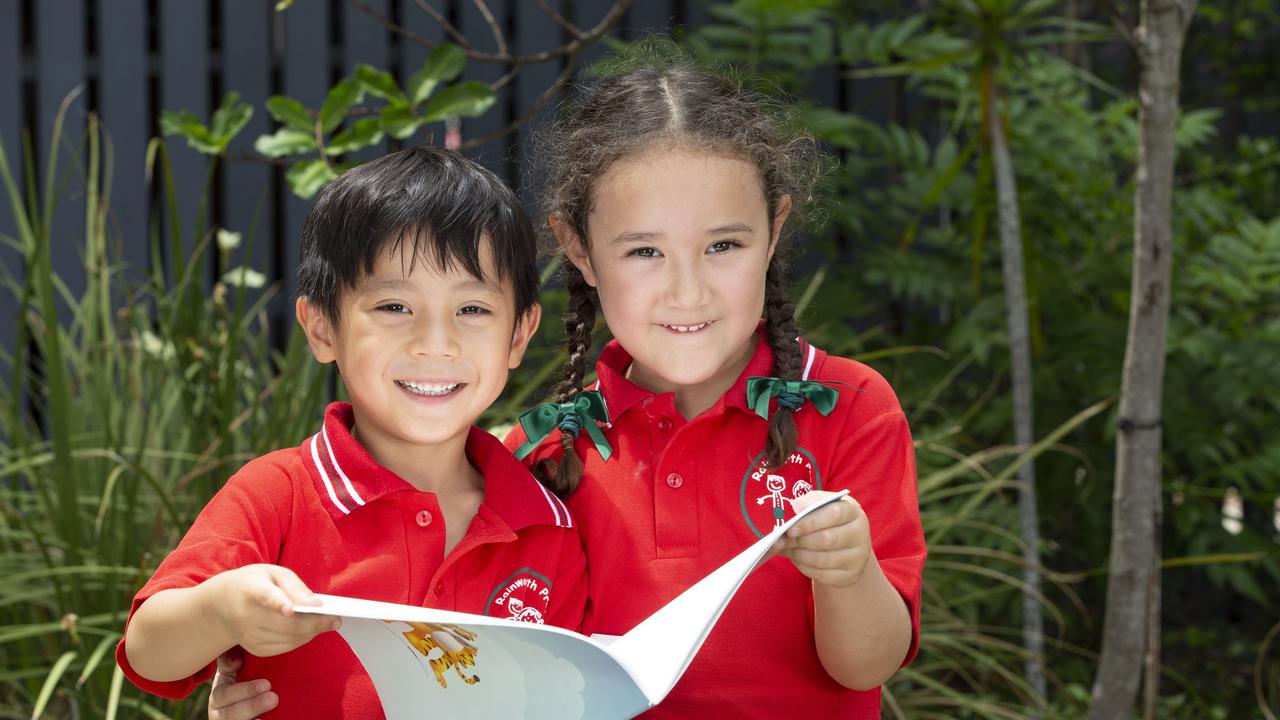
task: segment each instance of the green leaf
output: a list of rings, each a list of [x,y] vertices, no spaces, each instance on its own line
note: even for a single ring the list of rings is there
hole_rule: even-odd
[[[220,154],[223,148],[219,144],[218,140],[194,115],[187,111],[172,112],[164,111],[161,118],[161,131],[166,136],[172,136],[177,135],[185,138],[189,146],[202,153],[211,154]]]
[[[330,133],[338,127],[350,108],[363,99],[364,89],[363,84],[353,78],[345,78],[337,83],[329,92],[320,112],[320,122],[324,133]]]
[[[254,113],[251,105],[239,102],[239,94],[235,92],[228,92],[225,96],[221,104],[212,116],[210,132],[218,139],[224,150],[230,142],[249,121]]]
[[[311,134],[314,130],[314,121],[310,114],[300,102],[292,98],[277,94],[266,101],[266,108],[274,119],[284,125]]]
[[[76,651],[66,651],[54,664],[44,682],[33,709],[32,720],[37,720],[43,713],[60,679],[70,664],[77,656]]]
[[[381,141],[384,134],[379,120],[375,118],[363,118],[345,129],[326,144],[326,153],[330,155],[336,155],[372,145]]]
[[[424,63],[423,67],[410,78],[407,87],[410,103],[415,107],[432,94],[439,83],[451,81],[461,73],[466,61],[465,52],[456,45],[446,43],[438,46],[433,50]]]
[[[308,152],[317,149],[316,141],[312,134],[289,128],[282,128],[273,134],[260,136],[255,143],[254,147],[257,152],[268,157],[277,157]]]
[[[356,69],[355,76],[360,82],[366,92],[381,98],[394,101],[405,102],[406,98],[389,72],[379,70],[366,64],[361,64]]]
[[[303,199],[309,199],[329,181],[336,177],[336,173],[321,159],[313,159],[294,164],[286,174],[286,179],[294,193]]]
[[[1217,122],[1222,112],[1214,107],[1183,112],[1177,122],[1175,141],[1178,149],[1183,150],[1205,143],[1213,138],[1217,133]]]
[[[294,4],[294,0],[278,0],[275,6],[275,11],[280,12],[286,10]]]
[[[403,139],[413,134],[425,120],[415,116],[411,108],[404,105],[391,105],[383,110],[380,121],[382,127],[388,134],[397,139]]]
[[[118,634],[110,634],[103,638],[87,660],[83,669],[76,683],[76,689],[82,688],[88,678],[99,665],[102,659],[109,651],[113,650],[120,637]]]
[[[487,84],[477,81],[467,81],[448,87],[429,100],[425,107],[424,116],[426,121],[441,120],[451,116],[464,117],[474,117],[482,114],[496,102],[496,95]]]

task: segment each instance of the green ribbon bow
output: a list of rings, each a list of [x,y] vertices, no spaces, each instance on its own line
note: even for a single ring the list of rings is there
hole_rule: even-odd
[[[840,393],[837,389],[815,381],[785,381],[776,377],[749,377],[746,386],[747,404],[761,417],[767,420],[769,416],[770,397],[777,397],[779,405],[796,411],[808,400],[824,416],[829,415],[836,405]]]
[[[597,423],[606,424],[610,422],[604,398],[598,390],[579,392],[572,401],[561,403],[545,403],[528,410],[519,417],[519,423],[528,438],[514,453],[518,459],[523,459],[549,435],[556,428],[575,437],[585,429],[603,460],[607,461],[612,453],[612,449]]]

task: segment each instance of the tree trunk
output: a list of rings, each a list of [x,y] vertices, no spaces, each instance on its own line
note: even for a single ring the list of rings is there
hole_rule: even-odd
[[[1119,408],[1109,581],[1100,661],[1093,689],[1089,720],[1119,720],[1129,717],[1145,664],[1148,684],[1147,697],[1154,703],[1158,681],[1159,567],[1158,535],[1161,492],[1161,408],[1172,261],[1171,212],[1181,49],[1197,0],[1142,0],[1140,25],[1134,35],[1141,66],[1139,85],[1139,148],[1136,177],[1134,247],[1129,326]]]
[[[1005,128],[999,113],[999,99],[995,87],[993,67],[987,66],[983,76],[987,113],[986,121],[991,149],[998,204],[998,217],[1012,380],[1015,443],[1024,450],[1034,443],[1033,390],[1030,337],[1017,189]],[[1043,619],[1039,597],[1040,578],[1039,537],[1034,468],[1034,462],[1027,462],[1018,470],[1020,520],[1024,562],[1023,625],[1024,646],[1027,652],[1025,667],[1026,679],[1042,701],[1046,692],[1044,661]]]

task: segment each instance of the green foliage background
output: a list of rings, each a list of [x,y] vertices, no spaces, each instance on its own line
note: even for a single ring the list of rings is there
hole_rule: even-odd
[[[920,658],[885,687],[885,714],[900,717],[1025,717],[1040,703],[1021,679],[1021,575],[1014,472],[1020,462],[1037,461],[1050,637],[1048,717],[1080,717],[1088,702],[1105,596],[1117,392],[1127,324],[1136,130],[1133,66],[1106,18],[1063,18],[1060,4],[1035,0],[947,0],[923,11],[875,0],[742,0],[712,6],[712,24],[676,35],[681,52],[736,65],[800,99],[814,72],[862,80],[878,112],[863,116],[797,99],[797,115],[840,158],[825,187],[825,223],[810,230],[794,264],[802,326],[816,345],[876,366],[899,392],[916,436],[922,511],[930,549]],[[203,218],[179,218],[165,141],[152,142],[146,163],[165,207],[153,230],[153,268],[126,269],[106,219],[111,191],[98,129],[92,122],[86,138],[53,139],[75,168],[70,178],[33,165],[33,151],[0,163],[19,237],[4,239],[25,257],[25,273],[0,278],[22,307],[18,341],[0,361],[0,715],[185,717],[202,713],[203,696],[175,705],[142,695],[122,681],[109,656],[133,592],[224,479],[248,458],[301,440],[334,390],[334,379],[311,361],[301,337],[267,322],[273,292],[242,262],[255,238],[215,232]],[[1249,129],[1278,122],[1279,12],[1266,0],[1203,0],[1188,40],[1175,201],[1175,265],[1165,398],[1163,718],[1256,717],[1280,708],[1276,599],[1280,594],[1280,421],[1280,141]],[[281,128],[257,140],[258,152],[290,162],[290,187],[308,196],[342,168],[346,154],[389,137],[410,141],[431,122],[486,112],[494,99],[484,86],[456,82],[462,60],[445,48],[403,89],[380,69],[365,67],[336,85],[321,109],[274,97],[265,107]],[[974,63],[991,46],[999,49],[1009,135],[1020,194],[1033,339],[1038,445],[1027,453],[1011,447],[1011,410],[992,179],[982,148]],[[499,427],[543,395],[560,360],[562,292],[548,282],[543,297],[546,321],[523,368],[483,422]],[[88,289],[75,295],[50,270],[52,208],[81,185],[89,203],[83,233]],[[231,96],[207,123],[175,108],[163,128],[209,155],[210,175],[253,109]],[[1227,496],[1241,500],[1239,532],[1223,527]],[[200,270],[212,262],[228,272],[208,291]],[[28,195],[18,195],[16,175],[27,176]]]

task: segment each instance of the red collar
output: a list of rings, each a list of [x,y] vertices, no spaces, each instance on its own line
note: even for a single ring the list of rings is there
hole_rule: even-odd
[[[635,384],[625,377],[633,357],[615,340],[611,340],[602,351],[597,362],[598,386],[606,400],[611,420],[615,420],[636,403],[656,394]],[[726,407],[733,407],[751,412],[746,401],[746,380],[751,376],[773,376],[773,354],[763,336],[763,320],[756,329],[758,340],[752,356],[734,383],[707,413],[720,413]],[[809,379],[818,350],[797,337],[801,346],[803,369],[803,379]]]
[[[387,494],[402,491],[421,492],[405,480],[376,462],[351,434],[354,416],[350,403],[336,402],[328,405],[321,430],[302,443],[300,449],[323,505],[336,520],[347,516]],[[483,476],[485,483],[484,505],[514,530],[538,524],[572,527],[573,522],[565,505],[533,477],[525,466],[508,451],[499,440],[480,428],[473,426],[469,431],[465,451],[469,461]]]

